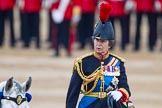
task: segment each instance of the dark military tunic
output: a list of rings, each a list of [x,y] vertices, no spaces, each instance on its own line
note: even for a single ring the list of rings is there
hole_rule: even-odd
[[[73,72],[68,90],[67,96],[66,99],[66,108],[76,108],[80,92],[81,93],[85,94],[84,95],[79,103],[79,104],[78,108],[87,108],[93,104],[97,102],[101,102],[103,104],[99,107],[106,108],[108,108],[106,104],[106,97],[103,98],[93,95],[100,92],[101,91],[101,87],[102,81],[97,75],[101,75],[96,73],[101,70],[101,66],[103,66],[104,72],[103,77],[104,81],[103,92],[108,92],[107,90],[112,84],[112,80],[114,80],[114,77],[118,79],[119,81],[117,85],[117,90],[119,90],[123,95],[122,99],[119,101],[127,101],[131,94],[128,86],[126,73],[124,65],[124,59],[121,58],[112,54],[107,54],[103,57],[96,53],[92,53],[85,56],[77,58],[74,63]],[[120,73],[115,72],[118,68],[119,70]],[[98,79],[98,80],[95,79],[99,78]],[[95,108],[95,107],[96,106],[92,107]],[[100,64],[103,63],[102,65]]]

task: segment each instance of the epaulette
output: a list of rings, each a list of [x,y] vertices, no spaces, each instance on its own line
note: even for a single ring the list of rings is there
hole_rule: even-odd
[[[76,69],[76,66],[78,62],[81,63],[82,63],[82,61],[83,59],[92,55],[93,55],[93,53],[90,53],[86,54],[82,56],[75,58],[74,63],[73,69]]]
[[[125,62],[127,61],[123,58],[121,57],[120,57],[117,55],[111,53],[109,54],[119,59],[120,61]]]
[[[78,61],[82,61],[82,59],[83,59],[90,56],[94,54],[94,53],[91,52],[91,53],[86,54],[77,58],[76,60]]]

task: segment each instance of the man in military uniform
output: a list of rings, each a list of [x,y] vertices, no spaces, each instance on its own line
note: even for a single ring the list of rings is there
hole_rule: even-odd
[[[97,24],[94,30],[93,34],[94,48],[94,52],[84,56],[75,59],[72,76],[71,79],[66,99],[66,108],[76,108],[79,95],[81,93],[84,95],[79,103],[78,108],[110,108],[110,104],[109,105],[110,97],[113,99],[113,102],[120,103],[120,107],[111,107],[112,108],[126,108],[122,102],[127,102],[131,94],[129,88],[129,86],[127,82],[127,77],[125,68],[124,64],[125,60],[109,52],[109,48],[111,47],[114,40],[114,31],[111,23],[108,19],[110,10],[111,10],[111,5],[106,2],[102,2],[100,6],[100,19]],[[108,10],[108,12],[102,12],[102,10]],[[104,16],[106,13],[108,16]]]
[[[9,26],[10,28],[10,47],[14,48],[16,45],[15,37],[14,24],[14,13],[15,1],[17,0],[0,0],[0,47],[3,47],[5,40],[5,21],[8,20],[10,24]]]
[[[126,0],[105,0],[107,1],[111,4],[113,8],[111,12],[110,19],[112,23],[113,27],[115,27],[114,25],[116,20],[118,20],[120,23],[120,25],[119,25],[121,29],[121,36],[120,47],[122,51],[125,51],[127,49],[127,45],[129,42],[129,16],[127,12],[126,13],[125,8]]]
[[[39,49],[41,47],[40,43],[41,45],[40,36],[40,30],[39,32],[40,24],[40,15],[42,0],[25,0],[21,1],[22,3],[22,5],[20,7],[22,14],[21,12],[22,17],[21,21],[22,25],[20,26],[23,26],[22,31],[21,31],[23,36],[21,36],[21,37],[23,41],[23,47],[26,48],[28,48],[32,45],[30,45],[33,38],[34,38],[36,47],[37,48]]]
[[[144,15],[146,15],[148,19],[148,46],[149,51],[154,51],[156,43],[157,37],[157,18],[154,8],[155,8],[154,5],[156,0],[135,0],[136,6],[136,32],[135,37],[134,41],[135,39],[134,46],[134,51],[139,51],[141,47],[141,34],[142,30],[141,32],[142,19]]]

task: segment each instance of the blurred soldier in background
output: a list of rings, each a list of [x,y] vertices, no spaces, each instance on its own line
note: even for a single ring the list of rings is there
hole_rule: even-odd
[[[95,16],[95,12],[97,5],[98,0],[78,0],[77,2],[78,5],[81,9],[81,19],[78,25],[78,36],[79,46],[80,44],[79,49],[84,49],[87,42],[90,43],[91,47],[93,48],[92,40],[91,37],[93,32],[94,22]]]
[[[136,4],[136,17],[137,15],[136,22],[136,31],[135,40],[134,47],[134,51],[138,51],[140,49],[141,33],[141,28],[142,16],[145,15],[147,16],[148,20],[148,28],[149,26],[148,30],[149,28],[148,33],[149,31],[148,38],[148,47],[149,51],[153,51],[154,49],[155,43],[156,45],[157,33],[157,26],[156,21],[157,19],[156,14],[154,9],[156,8],[154,6],[155,0],[135,0]]]
[[[162,52],[162,29],[161,31],[162,25],[162,0],[155,0],[155,11],[156,11],[158,15],[158,21],[157,22],[158,26],[157,24],[158,29],[157,32],[161,41],[161,49],[160,49]]]
[[[24,21],[23,22],[24,18],[24,14],[23,10],[24,2],[23,0],[17,0],[16,5],[17,3],[17,5],[19,9],[20,15],[19,19],[20,17],[20,35],[19,40],[23,42],[24,42],[25,30],[24,23],[23,25]]]
[[[125,8],[124,6],[125,10],[126,15],[125,18],[126,22],[125,20],[125,26],[127,31],[126,34],[128,35],[124,36],[127,38],[125,38],[126,40],[126,44],[129,44],[130,42],[130,37],[131,39],[130,35],[132,35],[130,33],[131,29],[130,31],[131,27],[131,15],[135,10],[135,4],[134,0],[126,0],[125,3]]]
[[[112,6],[112,10],[111,14],[110,19],[112,22],[112,23],[114,27],[114,22],[116,19],[120,21],[121,31],[121,41],[120,45],[121,43],[120,47],[121,45],[121,50],[124,50],[122,51],[126,50],[126,46],[128,42],[129,44],[129,26],[128,28],[129,24],[129,14],[128,16],[125,10],[125,6],[126,0],[107,0]]]
[[[6,19],[9,20],[10,24],[10,45],[11,47],[15,47],[15,43],[16,45],[15,41],[14,26],[14,16],[13,11],[15,4],[15,0],[0,0],[0,47],[2,47],[4,42],[5,36],[4,38],[5,32],[5,23]]]
[[[56,42],[56,45],[55,52],[54,56],[60,56],[60,50],[62,44],[63,46],[66,50],[67,56],[71,56],[71,53],[68,48],[69,48],[69,42],[70,30],[70,26],[72,15],[72,11],[74,3],[74,1],[72,0],[57,0],[53,6],[52,7],[52,18],[54,22],[56,25],[56,36],[52,37],[52,42]]]
[[[57,0],[43,0],[42,3],[42,7],[47,10],[48,14],[48,20],[47,18],[48,22],[48,35],[46,40],[49,44],[49,48],[56,48],[56,27],[55,29],[56,26],[52,18],[52,10],[55,6],[55,2],[56,4]],[[55,40],[52,40],[52,39],[55,35]],[[53,41],[55,42],[52,42]]]
[[[21,39],[23,39],[24,45],[23,47],[25,48],[29,48],[30,46],[31,41],[33,38],[36,42],[36,48],[40,48],[40,35],[39,31],[40,23],[40,17],[39,15],[41,7],[41,1],[43,0],[20,0],[20,6],[21,8],[19,9],[23,9],[21,11],[22,13],[21,14],[23,15],[22,19],[21,23],[22,21],[22,32],[24,32],[20,34],[24,35],[20,37],[24,37]]]

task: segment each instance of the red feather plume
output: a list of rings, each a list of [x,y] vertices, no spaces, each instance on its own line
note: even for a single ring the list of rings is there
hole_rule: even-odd
[[[112,6],[107,2],[102,2],[100,5],[99,17],[102,22],[106,22],[108,19],[110,15],[110,10],[111,12]]]

